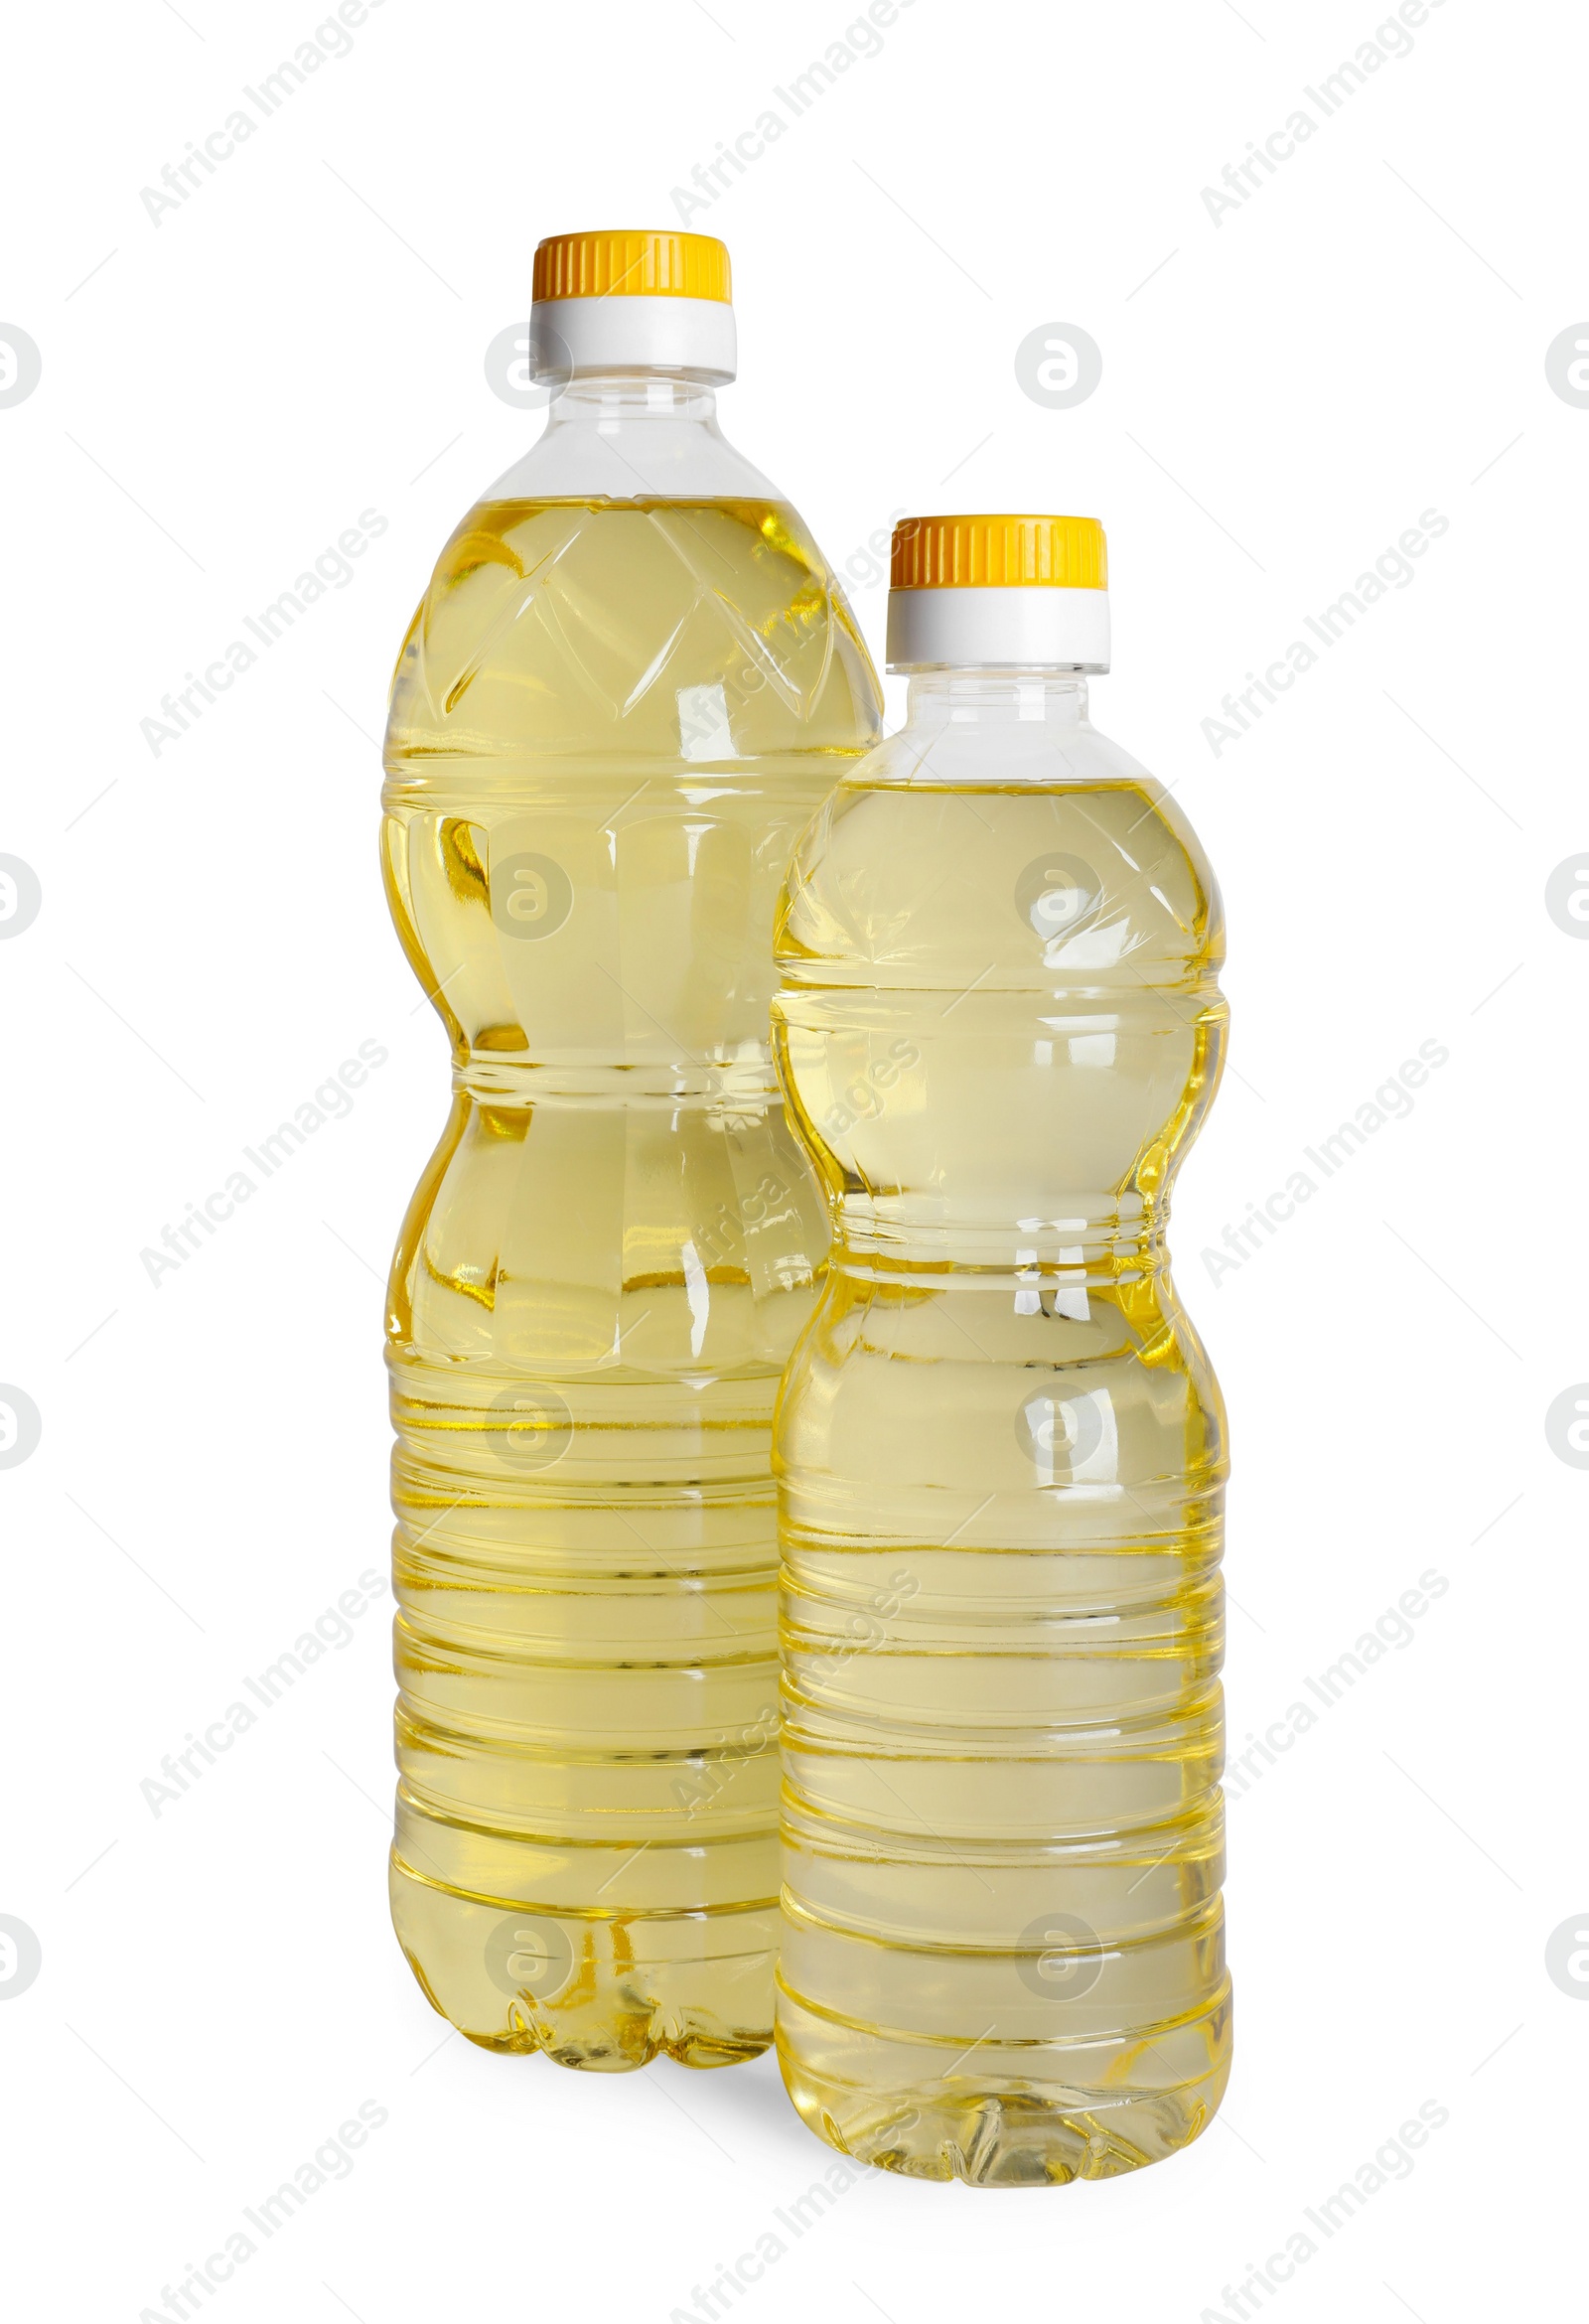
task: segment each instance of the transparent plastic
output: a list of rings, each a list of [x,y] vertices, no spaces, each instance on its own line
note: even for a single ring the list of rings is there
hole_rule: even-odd
[[[1227,1460],[1220,1393],[1169,1275],[1164,1241],[1172,1177],[1215,1092],[1225,1041],[1223,909],[1203,851],[1162,786],[1088,725],[1085,681],[1056,672],[982,670],[916,677],[908,725],[846,775],[797,847],[779,916],[775,1049],[796,1128],[833,1198],[836,1241],[822,1298],[787,1372],[774,1438],[783,1553],[785,1912],[778,2010],[780,2064],[801,2116],[842,2152],[915,2176],[1000,2186],[1113,2176],[1182,2147],[1210,2121],[1228,2076],[1230,2009],[1222,1946],[1222,1519]]]
[[[711,393],[681,375],[578,376],[550,409],[545,435],[467,516],[446,546],[399,655],[387,729],[384,855],[390,906],[405,948],[453,1041],[453,1111],[401,1231],[390,1294],[398,1794],[391,1880],[394,1926],[436,2008],[479,2044],[609,2071],[643,2064],[659,2049],[698,2067],[750,2056],[768,2044],[777,1914],[775,1527],[768,1434],[777,1381],[824,1261],[825,1207],[789,1132],[769,1056],[772,913],[792,844],[826,790],[877,732],[877,681],[845,604],[798,516],[718,434]]]

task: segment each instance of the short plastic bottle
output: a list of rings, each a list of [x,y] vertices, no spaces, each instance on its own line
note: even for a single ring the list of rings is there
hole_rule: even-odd
[[[1222,1528],[1227,1460],[1222,1399],[1170,1277],[1165,1241],[1172,1179],[1217,1088],[1227,1029],[1221,898],[1199,844],[1165,789],[1089,724],[1086,676],[1109,665],[1102,529],[1086,518],[992,516],[907,520],[896,531],[889,661],[911,674],[909,723],[847,772],[796,849],[779,916],[775,1048],[794,1122],[832,1198],[836,1234],[823,1297],[787,1370],[774,1435],[783,1556],[785,1917],[777,2038],[786,2085],[806,2122],[842,2151],[898,2172],[982,2185],[1051,2183],[1120,2174],[1181,2148],[1212,2119],[1229,2071],[1231,1994],[1222,1953]]]

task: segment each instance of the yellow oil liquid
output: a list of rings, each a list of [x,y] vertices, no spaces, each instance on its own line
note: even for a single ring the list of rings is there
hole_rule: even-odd
[[[906,734],[842,784],[795,858],[780,936],[776,1046],[799,1129],[835,1200],[836,1240],[822,1301],[788,1373],[775,1438],[783,1542],[785,1906],[777,2037],[786,2084],[806,2122],[843,2151],[912,2176],[1033,2185],[1119,2174],[1184,2146],[1213,2116],[1229,2067],[1229,1987],[1222,1953],[1222,1509],[1227,1465],[1219,1390],[1166,1272],[1163,1236],[1170,1178],[1215,1089],[1225,1036],[1221,906],[1204,858],[1170,799],[1141,771],[1068,783],[1063,759],[1019,782],[934,780],[934,750]],[[1060,737],[1078,765],[1088,750],[1084,721]]]
[[[876,733],[877,680],[816,551],[789,507],[760,501],[564,500],[484,502],[445,549],[396,666],[386,752],[384,862],[397,931],[454,1043],[453,1111],[404,1224],[391,1278],[388,1348],[394,1428],[398,1806],[391,1877],[394,1925],[434,2005],[475,2042],[601,2070],[639,2066],[659,2050],[698,2067],[751,2056],[770,2042],[777,1917],[775,1527],[768,1433],[777,1381],[825,1260],[826,1208],[788,1129],[768,1052],[773,909],[793,842],[835,778]]]

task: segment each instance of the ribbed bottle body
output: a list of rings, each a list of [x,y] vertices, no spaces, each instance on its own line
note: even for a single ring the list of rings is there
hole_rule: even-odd
[[[769,2041],[776,1914],[776,1545],[768,1435],[777,1380],[824,1264],[825,1209],[786,1123],[768,1049],[772,910],[794,837],[876,725],[876,679],[811,543],[787,506],[748,498],[562,498],[483,503],[449,543],[398,662],[387,742],[385,868],[398,934],[453,1036],[453,1110],[406,1220],[393,1266],[388,1334],[394,1448],[398,1802],[391,1888],[398,1936],[434,2004],[476,2042],[602,2070],[640,2065],[659,2049],[699,2066],[751,2055]]]
[[[780,924],[776,1047],[796,1125],[834,1200],[837,1238],[823,1295],[787,1374],[775,1436],[783,1556],[785,1926],[778,2016],[783,2073],[805,2119],[844,2151],[910,2174],[989,2185],[1105,2176],[1155,2159],[1197,2135],[1218,2103],[1228,2067],[1229,1987],[1222,1957],[1221,1552],[1226,1457],[1219,1390],[1166,1270],[1164,1233],[1170,1180],[1216,1087],[1225,1037],[1220,904],[1197,843],[1161,788],[1086,726],[1081,685],[1040,684],[1020,716],[1013,682],[970,691],[955,722],[945,679],[926,692],[928,712],[845,779],[796,851]]]

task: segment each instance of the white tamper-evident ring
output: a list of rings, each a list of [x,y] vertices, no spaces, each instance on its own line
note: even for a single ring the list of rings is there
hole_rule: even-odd
[[[894,588],[888,597],[887,657],[889,669],[902,672],[939,667],[1055,666],[1090,673],[1107,673],[1110,662],[1110,619],[1106,589],[1051,586]]]
[[[566,376],[572,371],[658,368],[685,371],[712,382],[733,380],[738,366],[733,307],[721,299],[612,294],[538,301],[531,308],[531,364],[535,378]]]

